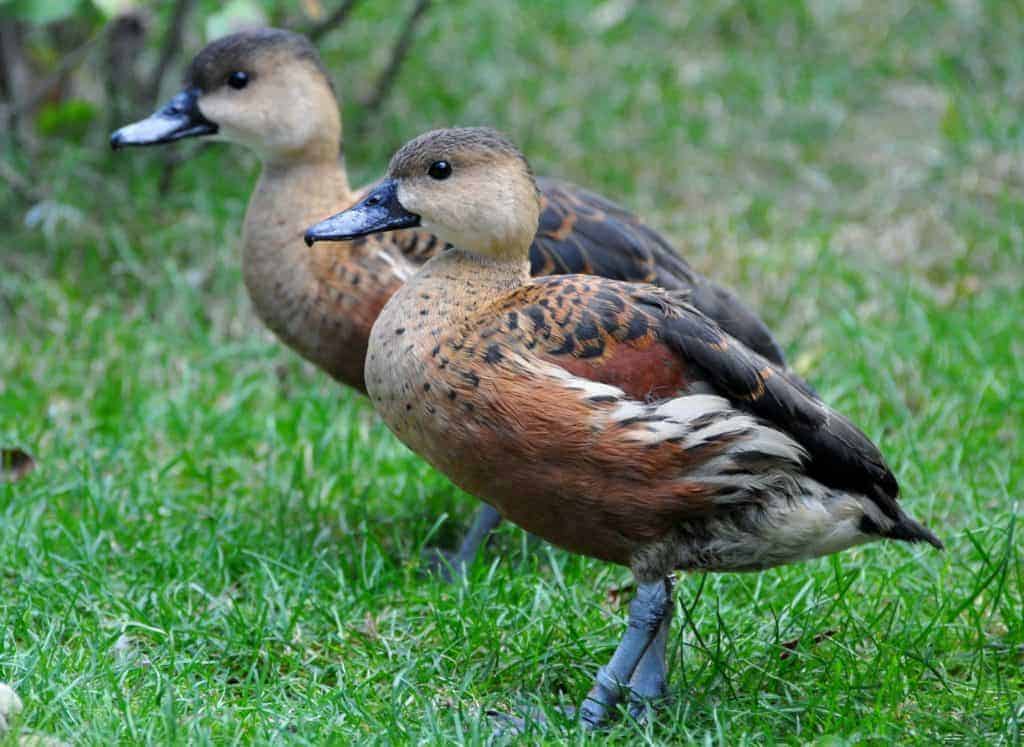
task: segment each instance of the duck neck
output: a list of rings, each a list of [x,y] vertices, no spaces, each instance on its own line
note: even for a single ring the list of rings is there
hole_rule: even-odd
[[[309,253],[303,242],[303,234],[308,225],[351,203],[351,193],[342,159],[339,155],[336,159],[328,158],[266,161],[246,211],[243,235],[247,282],[261,278],[250,275],[250,270],[260,271],[268,269],[266,262],[271,264],[276,273],[290,269],[301,270],[309,268]],[[290,267],[281,267],[281,260],[288,257]]]
[[[340,381],[364,391],[363,366],[370,327],[385,300],[400,286],[404,258],[384,257],[388,250],[351,244],[319,243],[307,248],[303,240],[304,231],[314,223],[354,203],[342,159],[337,150],[321,149],[298,158],[266,160],[247,210],[243,234],[243,276],[258,315],[274,333],[297,352]]]
[[[507,258],[495,258],[485,257],[454,246],[440,255],[429,264],[435,273],[444,275],[447,279],[456,281],[475,292],[471,295],[492,296],[504,293],[526,283],[530,277],[530,268],[528,256],[524,251],[521,256],[514,255]]]
[[[486,258],[458,248],[451,248],[430,260],[408,284],[410,291],[420,297],[426,293],[436,300],[431,316],[445,323],[456,323],[470,316],[496,298],[526,283],[530,278],[529,260],[525,257],[512,259],[498,259]]]

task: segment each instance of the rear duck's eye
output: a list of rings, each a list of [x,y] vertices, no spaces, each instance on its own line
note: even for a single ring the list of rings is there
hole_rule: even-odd
[[[229,74],[227,82],[230,87],[237,90],[245,88],[249,81],[249,77],[247,73],[242,71],[236,71]]]
[[[452,174],[452,166],[448,161],[444,160],[433,162],[428,170],[428,175],[434,179],[439,180],[447,179]]]

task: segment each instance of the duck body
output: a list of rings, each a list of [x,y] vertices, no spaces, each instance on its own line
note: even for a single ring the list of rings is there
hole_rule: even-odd
[[[382,418],[400,439],[466,490],[493,505],[503,517],[568,550],[632,567],[639,579],[658,578],[675,569],[714,571],[756,570],[834,552],[881,536],[909,520],[895,504],[896,482],[877,451],[863,435],[780,368],[743,346],[679,296],[654,287],[575,275],[529,280],[526,263],[496,263],[454,248],[431,260],[391,298],[373,327],[366,369],[368,392]],[[771,423],[771,417],[803,418],[802,424]]]

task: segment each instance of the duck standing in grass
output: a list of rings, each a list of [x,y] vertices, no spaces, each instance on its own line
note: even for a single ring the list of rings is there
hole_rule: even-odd
[[[417,267],[444,247],[437,237],[422,231],[406,231],[363,239],[341,247],[320,247],[311,252],[301,243],[304,230],[314,221],[355,204],[366,190],[351,190],[342,157],[342,131],[337,95],[315,49],[306,37],[283,30],[265,29],[237,33],[212,42],[197,55],[185,74],[185,88],[152,116],[117,130],[110,139],[114,147],[154,145],[192,137],[230,141],[255,149],[264,165],[247,211],[243,231],[243,275],[258,315],[282,341],[336,379],[365,393],[364,364],[370,330],[381,308]],[[776,363],[784,364],[782,352],[763,323],[730,292],[694,272],[663,239],[627,211],[588,191],[555,180],[541,180],[540,224],[529,249],[532,274],[588,273],[624,280],[651,282],[670,289],[689,289],[692,302],[732,334]],[[491,508],[483,509],[451,565],[461,570],[500,518]]]
[[[505,518],[570,551],[629,566],[639,587],[630,607],[628,629],[609,663],[601,669],[579,713],[584,725],[602,725],[626,694],[637,708],[662,693],[674,571],[753,571],[825,555],[880,538],[942,545],[930,531],[905,513],[897,501],[898,485],[877,448],[851,422],[825,404],[782,367],[749,348],[692,305],[688,293],[583,275],[530,278],[529,253],[542,205],[525,157],[503,136],[485,128],[435,130],[408,143],[392,158],[388,176],[361,203],[309,229],[306,241],[358,239],[377,232],[424,226],[453,246],[431,259],[391,297],[372,328],[366,365],[367,393],[393,433],[461,487],[497,508]]]

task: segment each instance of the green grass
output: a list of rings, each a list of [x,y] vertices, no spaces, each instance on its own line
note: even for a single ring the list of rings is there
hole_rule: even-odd
[[[346,148],[358,181],[379,173],[394,147],[425,128],[450,123],[493,123],[514,134],[541,173],[567,176],[631,205],[676,239],[697,267],[733,285],[763,310],[801,371],[880,443],[900,478],[907,507],[946,540],[947,552],[874,544],[837,557],[759,574],[681,578],[671,649],[671,702],[645,727],[619,723],[605,738],[612,743],[1020,743],[1024,718],[1024,550],[1021,501],[1024,427],[1024,233],[1024,9],[1019,2],[783,3],[591,3],[439,4],[430,17],[386,112]],[[484,711],[576,703],[624,630],[624,610],[608,593],[629,578],[622,569],[531,544],[519,529],[505,526],[464,585],[449,587],[423,577],[419,559],[425,545],[454,543],[476,505],[392,439],[363,399],[336,386],[277,344],[255,319],[241,285],[237,234],[257,165],[251,155],[220,146],[201,149],[175,173],[168,195],[158,195],[159,153],[108,154],[99,128],[79,144],[44,142],[33,157],[7,147],[6,156],[61,204],[48,226],[25,227],[26,203],[0,193],[0,445],[25,447],[40,463],[30,478],[0,487],[0,680],[13,684],[27,703],[22,727],[82,744],[275,742],[308,743],[485,741],[492,729]],[[328,62],[349,102],[364,93],[384,57],[372,41],[393,34],[394,17],[364,3],[348,29],[325,43]],[[552,710],[551,740],[587,740]],[[346,106],[350,134],[363,112]]]

